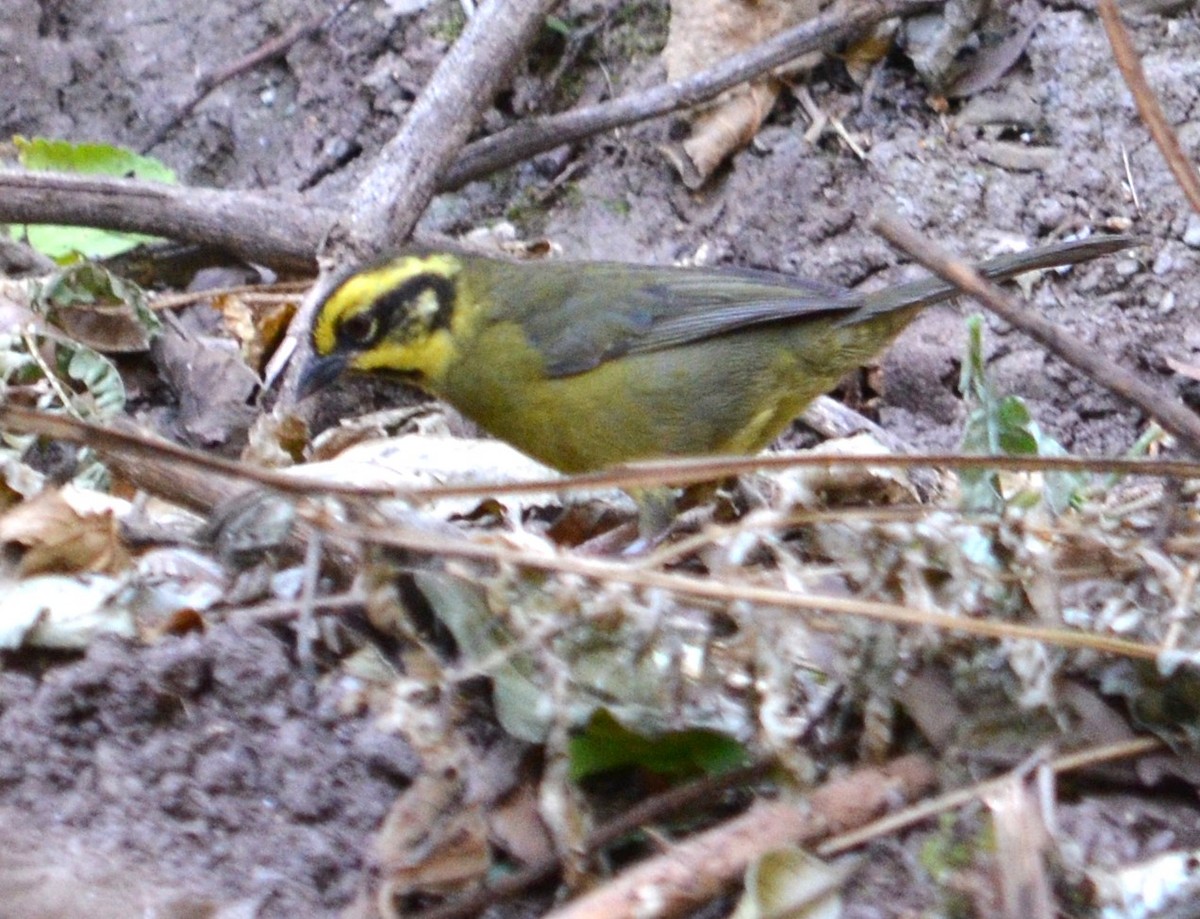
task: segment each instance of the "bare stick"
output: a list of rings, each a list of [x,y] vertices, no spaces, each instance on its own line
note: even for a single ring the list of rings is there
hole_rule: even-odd
[[[1092,473],[1163,478],[1200,478],[1200,464],[1193,462],[1134,458],[937,454],[904,455],[890,454],[839,456],[809,453],[771,453],[750,457],[711,457],[638,463],[599,472],[518,482],[488,482],[410,487],[379,486],[321,481],[229,460],[135,432],[97,425],[67,416],[9,404],[0,404],[0,430],[33,434],[91,447],[107,456],[123,456],[142,463],[159,459],[201,472],[209,478],[228,477],[296,495],[326,494],[358,498],[400,498],[416,502],[455,497],[567,492],[610,487],[631,488],[703,482],[765,469],[806,468],[935,468]]]
[[[440,190],[452,190],[478,178],[564,144],[575,142],[604,131],[653,118],[708,101],[731,87],[756,78],[813,50],[827,49],[889,17],[908,15],[939,5],[945,0],[861,0],[851,5],[840,6],[801,25],[785,31],[743,53],[731,57],[698,74],[603,103],[576,109],[559,115],[525,119],[510,128],[469,145],[439,183]]]
[[[823,615],[856,615],[884,622],[942,629],[985,637],[1031,639],[1060,647],[1083,648],[1140,659],[1156,660],[1162,647],[1110,636],[1016,623],[969,618],[888,603],[827,596],[803,595],[784,590],[687,577],[570,555],[541,555],[433,532],[416,522],[407,526],[396,522],[380,527],[356,526],[332,520],[318,519],[331,542],[340,545],[371,543],[449,557],[478,559],[621,582],[725,602],[746,602]],[[157,475],[148,483],[147,470],[160,465],[150,460],[161,457],[165,464],[208,471],[210,481],[219,476],[255,483],[289,495],[335,494],[412,496],[431,489],[379,489],[348,485],[330,485],[226,460],[175,445],[27,408],[0,403],[0,430],[31,433],[89,445],[111,456],[139,459],[124,468],[131,482],[191,507],[211,506],[213,499],[207,491],[203,496],[179,494],[177,486],[184,476]],[[1065,459],[1073,469],[1081,469],[1079,457],[1040,458],[997,456],[915,458],[953,466],[1028,468],[1032,465],[1062,468]],[[760,465],[875,466],[910,462],[914,459],[885,455],[877,457],[809,457],[801,464],[798,457],[759,457],[752,460]],[[1195,464],[1125,461],[1118,467],[1133,473],[1162,474],[1164,469],[1195,473]],[[565,488],[597,477],[581,476],[571,480],[543,483],[543,491]],[[1116,460],[1088,461],[1097,468],[1114,467]],[[437,488],[439,494],[462,494],[463,488]],[[528,486],[495,490],[518,491]],[[710,470],[703,480],[715,478]]]
[[[509,76],[516,61],[531,40],[555,0],[490,0],[480,5],[461,37],[450,49],[411,108],[400,132],[381,149],[374,167],[354,192],[351,210],[330,233],[331,256],[338,258],[348,253],[363,258],[404,243],[437,188],[438,179],[452,158],[458,153],[485,110]]]
[[[1133,97],[1141,117],[1194,211],[1200,214],[1200,176],[1180,145],[1177,135],[1169,123],[1155,94],[1149,85],[1137,53],[1123,24],[1115,0],[1099,0],[1099,13],[1113,50],[1114,58]]]
[[[179,186],[136,180],[35,171],[11,172],[0,170],[0,223],[62,223],[160,235],[179,240],[221,247],[250,260],[278,267],[312,271],[316,250],[325,228],[335,219],[335,212],[305,202],[302,198],[278,192],[230,191]]]
[[[1137,406],[1180,440],[1193,455],[1200,455],[1200,419],[1170,395],[1145,383],[1092,348],[1084,346],[1058,326],[1021,308],[1014,300],[994,285],[986,281],[970,266],[924,238],[894,217],[876,216],[871,227],[895,246],[947,281],[973,297],[1002,319],[1029,335],[1059,357],[1110,391]]]
[[[551,919],[622,919],[633,917],[677,915],[712,899],[742,877],[747,866],[765,853],[787,845],[810,845],[830,834],[858,826],[884,813],[901,800],[914,800],[936,785],[936,771],[926,758],[910,755],[881,768],[864,768],[826,783],[800,803],[786,801],[760,802],[744,814],[675,845],[660,856],[641,862],[604,886],[582,896],[549,915]]]
[[[338,211],[330,207],[309,203],[303,196],[280,192],[234,191],[181,186],[132,179],[42,171],[0,171],[0,223],[61,223],[160,235],[185,242],[216,246],[246,259],[280,269],[311,274],[316,271],[316,250],[327,228],[336,219]],[[419,232],[413,236],[419,244],[439,249],[454,242],[439,234]]]
[[[599,852],[618,839],[645,825],[696,803],[712,801],[719,792],[747,783],[766,774],[770,764],[761,762],[754,765],[718,775],[704,778],[650,797],[588,834],[582,846],[584,854],[591,855]],[[531,887],[551,879],[562,871],[562,863],[558,855],[552,855],[498,880],[415,915],[411,919],[463,919],[480,914],[488,907],[517,895]]]
[[[831,858],[878,838],[898,832],[979,799],[1009,780],[1009,773],[962,788],[958,788],[882,818],[874,823],[827,840],[816,849],[821,858]],[[1152,754],[1166,746],[1161,739],[1153,737],[1132,737],[1106,745],[1089,748],[1055,758],[1049,765],[1055,775],[1090,769],[1106,763]]]

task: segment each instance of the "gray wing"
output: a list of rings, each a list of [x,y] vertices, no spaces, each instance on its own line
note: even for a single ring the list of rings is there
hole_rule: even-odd
[[[850,312],[862,305],[862,297],[843,288],[770,273],[740,269],[722,270],[654,267],[607,263],[541,263],[532,267],[525,265],[508,266],[509,270],[530,272],[506,289],[525,289],[532,293],[524,303],[508,303],[496,318],[516,320],[546,359],[546,372],[553,378],[581,373],[620,356],[658,351],[755,325],[821,314]]]

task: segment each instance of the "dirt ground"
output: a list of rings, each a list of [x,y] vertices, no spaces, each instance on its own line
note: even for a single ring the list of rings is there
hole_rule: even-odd
[[[1191,214],[1132,106],[1091,3],[1052,0],[1041,7],[1025,56],[993,87],[939,113],[901,53],[888,58],[864,93],[835,62],[820,67],[807,85],[818,106],[844,124],[867,152],[861,160],[828,132],[813,145],[802,137],[809,124],[795,99],[786,94],[756,141],[700,193],[685,190],[657,148],[669,135],[664,121],[618,131],[435,200],[422,225],[454,234],[506,217],[525,235],[551,238],[570,257],[665,263],[687,258],[801,274],[844,285],[876,284],[905,275],[894,253],[865,226],[872,209],[885,205],[964,255],[981,258],[1067,232],[1128,227],[1147,241],[1129,254],[1075,269],[1032,288],[1029,304],[1091,345],[1195,406],[1200,390],[1167,362],[1200,366],[1200,217]],[[406,743],[343,711],[339,685],[306,679],[296,665],[290,630],[242,621],[146,646],[104,639],[80,657],[9,656],[0,675],[0,821],[9,851],[71,851],[58,879],[78,896],[58,913],[16,910],[5,915],[128,915],[137,890],[196,907],[206,899],[262,916],[330,916],[350,902],[361,885],[368,838],[421,765]],[[460,24],[459,3],[437,2],[416,17],[377,0],[359,0],[318,37],[298,43],[284,58],[220,87],[153,152],[190,184],[305,190],[326,202],[346,193],[403,114]],[[141,145],[189,94],[197,78],[326,7],[315,0],[217,0],[198,6],[166,0],[6,0],[0,29],[0,132]],[[1038,420],[1072,452],[1115,455],[1130,447],[1146,418],[993,320],[988,343],[996,389],[1025,396]],[[955,389],[965,337],[959,311],[939,307],[917,320],[883,359],[879,416],[885,427],[921,449],[954,448],[964,411]],[[651,84],[662,77],[657,57],[667,15],[661,4],[579,3],[561,15],[605,22],[552,104]],[[1200,162],[1200,18],[1189,3],[1180,10],[1129,19],[1149,77],[1191,158]],[[1093,800],[1067,805],[1074,821],[1095,810],[1092,840],[1131,859],[1168,846],[1200,846],[1200,811],[1190,799],[1162,809]],[[847,916],[901,915],[932,906],[910,881],[916,869],[908,852],[884,848],[850,890]],[[97,860],[119,864],[121,883],[96,881]],[[488,115],[491,128],[515,116],[508,110]],[[27,877],[0,859],[0,876]],[[520,91],[506,102],[518,112],[528,96]]]

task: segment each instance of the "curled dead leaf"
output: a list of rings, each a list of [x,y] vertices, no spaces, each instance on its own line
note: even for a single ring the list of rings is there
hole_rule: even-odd
[[[15,544],[23,548],[17,572],[23,577],[49,573],[117,573],[130,567],[130,557],[121,540],[117,520],[111,509],[76,508],[63,491],[48,491],[8,510],[0,519],[0,544]]]
[[[828,0],[682,0],[672,0],[668,40],[662,54],[670,80],[679,80],[708,67],[716,61],[741,53],[783,30],[812,19],[828,4]],[[690,188],[698,188],[726,158],[750,141],[769,113],[781,86],[777,74],[729,90],[690,116],[694,135],[682,144],[663,150]],[[819,53],[801,57],[787,67],[787,73],[811,69],[820,59]]]

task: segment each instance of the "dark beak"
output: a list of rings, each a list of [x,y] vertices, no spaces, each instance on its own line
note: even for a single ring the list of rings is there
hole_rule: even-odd
[[[347,361],[345,356],[337,354],[332,354],[324,357],[310,356],[306,365],[303,369],[299,378],[297,398],[302,399],[327,386],[340,376],[346,366]]]

